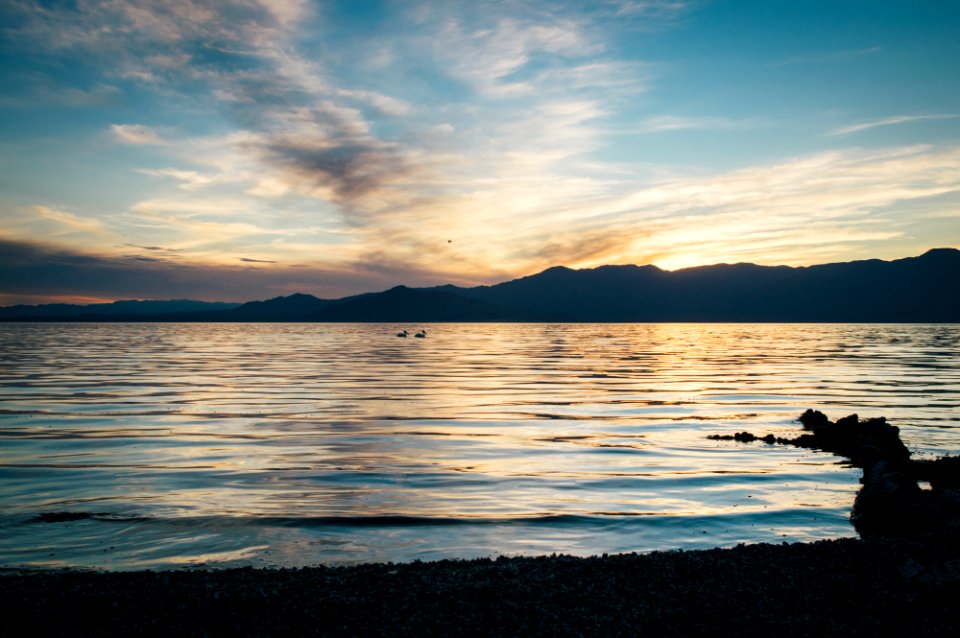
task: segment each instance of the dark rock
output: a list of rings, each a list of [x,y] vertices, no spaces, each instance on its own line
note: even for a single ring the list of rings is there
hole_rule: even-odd
[[[928,481],[933,489],[960,489],[960,457],[952,456],[947,456],[932,460],[912,461],[912,473],[919,480]]]
[[[899,428],[891,425],[882,416],[861,421],[856,413],[832,422],[821,412],[808,409],[798,418],[807,432],[793,439],[741,432],[731,436],[712,436],[708,438],[743,442],[762,441],[823,450],[848,458],[853,465],[863,469],[862,487],[852,508],[851,520],[860,535],[914,536],[925,534],[955,535],[960,529],[960,457],[945,457],[932,461],[915,461],[910,459],[910,452],[900,437]],[[932,490],[922,490],[918,484],[920,480],[930,482]]]
[[[94,514],[83,512],[50,512],[39,514],[35,519],[35,520],[46,523],[50,523],[67,522],[87,519],[92,518]]]
[[[732,435],[710,435],[706,438],[713,440],[732,440],[740,442],[745,442],[762,441],[768,444],[772,444],[785,441],[785,440],[775,437],[771,434],[761,437],[759,437],[749,432],[739,432]]]
[[[751,442],[759,439],[760,438],[748,432],[738,432],[732,435],[713,435],[708,437],[709,439],[720,440],[734,440],[740,442]]]
[[[829,420],[822,412],[810,409],[808,409],[799,417],[799,421],[803,424],[804,428],[812,430],[822,426],[830,424]]]
[[[881,460],[865,470],[861,481],[863,488],[858,492],[852,509],[851,520],[860,534],[880,533],[884,532],[902,534],[907,531],[907,527],[929,529],[928,520],[919,525],[916,516],[920,507],[922,492],[917,483],[903,472],[893,468],[888,462]]]
[[[860,421],[858,415],[854,414],[840,419],[835,423],[830,422],[823,413],[807,410],[800,418],[804,428],[812,432],[793,440],[798,446],[823,449],[848,458],[859,467],[868,467],[879,460],[904,461],[909,459],[910,453],[899,437],[899,428],[889,425],[883,417],[874,418]]]

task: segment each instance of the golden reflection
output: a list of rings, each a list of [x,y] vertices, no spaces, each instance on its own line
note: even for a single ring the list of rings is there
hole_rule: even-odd
[[[908,445],[925,453],[955,453],[953,426],[942,417],[960,398],[960,363],[941,342],[957,343],[960,327],[946,327],[934,332],[914,326],[702,324],[433,324],[428,339],[396,340],[400,325],[140,324],[107,327],[90,324],[17,332],[16,326],[0,326],[0,347],[16,343],[23,356],[1,371],[0,490],[11,512],[90,510],[162,520],[190,517],[337,519],[394,516],[481,522],[571,515],[600,526],[631,518],[636,526],[715,518],[741,533],[765,539],[781,528],[802,535],[849,533],[845,517],[858,485],[858,473],[823,453],[764,444],[732,445],[706,439],[707,434],[752,430],[791,436],[802,408],[829,405],[830,413],[884,414],[903,428]],[[811,522],[820,512],[829,521],[822,530]],[[541,539],[555,533],[544,528],[530,533]],[[216,560],[242,560],[244,555],[227,553]]]

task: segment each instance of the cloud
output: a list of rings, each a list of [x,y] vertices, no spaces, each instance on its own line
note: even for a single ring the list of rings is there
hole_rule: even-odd
[[[411,104],[403,100],[373,91],[341,88],[336,90],[336,95],[358,101],[363,104],[367,104],[373,107],[382,114],[395,117],[401,117],[411,114],[414,110]]]
[[[269,11],[280,25],[285,26],[295,23],[303,19],[311,11],[312,5],[308,0],[258,0],[257,3]]]
[[[673,180],[634,191],[617,200],[606,200],[582,212],[579,223],[619,230],[622,238],[634,238],[623,253],[602,255],[603,259],[643,261],[659,254],[661,266],[674,267],[749,257],[768,263],[810,264],[813,247],[825,243],[825,238],[853,253],[875,243],[925,245],[923,222],[895,213],[906,202],[934,198],[960,191],[960,147],[913,146],[872,151],[852,150],[820,153],[769,166],[759,166],[711,176]],[[843,258],[841,251],[828,256]]]
[[[507,99],[535,95],[537,89],[544,89],[544,79],[560,79],[559,73],[573,61],[610,62],[599,59],[605,47],[602,38],[588,29],[586,20],[545,10],[541,11],[522,10],[515,7],[488,7],[479,17],[454,4],[455,11],[434,6],[425,21],[429,26],[427,36],[418,38],[418,46],[430,51],[432,59],[455,81],[463,83],[483,99]],[[605,79],[613,67],[598,65],[593,68],[595,78]],[[581,81],[590,76],[581,74]]]
[[[28,208],[19,210],[18,223],[9,223],[4,226],[2,235],[9,236],[44,237],[54,240],[75,242],[87,245],[96,244],[112,244],[117,242],[119,236],[111,226],[108,217],[99,218],[88,215],[79,215],[60,206],[35,205]]]
[[[47,206],[38,205],[33,207],[33,211],[39,218],[55,222],[58,225],[70,230],[96,234],[101,234],[105,232],[105,227],[103,223],[96,219],[80,217],[74,214],[64,210]]]
[[[237,213],[241,213],[249,211],[247,203],[241,200],[232,200],[219,197],[206,198],[194,197],[185,197],[183,198],[159,198],[144,200],[137,202],[130,207],[130,211],[152,215],[167,215],[169,219],[177,219],[177,215],[168,215],[172,213],[186,213],[190,216],[198,217],[200,216],[235,217]]]
[[[830,134],[836,136],[845,135],[863,131],[879,127],[923,121],[931,121],[957,119],[960,118],[960,114],[954,113],[948,113],[944,114],[908,115],[899,115],[846,126],[833,129]]]
[[[130,208],[137,215],[130,224],[138,235],[148,236],[176,246],[183,251],[185,257],[207,261],[232,261],[231,252],[256,250],[279,238],[289,237],[317,237],[317,229],[301,225],[276,223],[271,210],[259,210],[246,201],[230,200],[212,196],[206,199],[191,198],[183,200],[169,199],[143,200]],[[337,251],[330,248],[327,252],[333,258]],[[322,244],[318,241],[314,249]]]
[[[932,236],[917,215],[898,219],[892,208],[954,192],[959,182],[957,148],[947,145],[876,151],[839,150],[723,172],[636,164],[631,153],[659,143],[654,134],[748,128],[757,122],[729,117],[665,113],[655,89],[660,76],[677,70],[635,58],[643,46],[618,47],[646,24],[655,29],[685,15],[695,3],[647,0],[576,3],[429,1],[384,4],[386,28],[343,29],[328,6],[304,0],[112,0],[102,2],[16,3],[20,18],[8,32],[31,55],[68,69],[75,60],[88,74],[76,88],[119,87],[126,105],[97,119],[124,148],[105,149],[139,174],[92,200],[86,184],[43,212],[25,216],[11,205],[3,236],[22,243],[41,236],[78,246],[34,251],[39,264],[73,260],[90,295],[112,290],[106,273],[171,290],[203,292],[188,281],[192,271],[213,295],[215,276],[223,276],[227,289],[248,275],[268,294],[296,288],[354,293],[402,283],[472,282],[521,275],[558,263],[576,266],[659,260],[662,266],[741,258],[803,262],[873,245],[900,246]],[[909,121],[946,116],[900,116],[836,129],[835,136]],[[951,210],[944,204],[923,209],[928,219]],[[828,54],[852,57],[873,55],[874,48]],[[622,143],[621,135],[651,135]],[[66,211],[96,211],[96,219]]]
[[[163,177],[169,177],[179,181],[179,188],[183,190],[191,191],[200,189],[217,181],[217,176],[202,174],[196,171],[178,169],[174,168],[164,168],[162,169],[137,169],[138,172],[148,175]]]
[[[34,72],[25,77],[7,79],[8,86],[0,98],[0,107],[25,108],[30,109],[56,107],[104,107],[113,104],[121,94],[121,90],[115,86],[101,82],[91,86],[68,86],[58,85],[52,78],[45,74]]]
[[[663,17],[686,11],[690,6],[689,2],[670,0],[614,0],[602,4],[612,7],[617,16],[624,16]]]
[[[960,147],[915,146],[871,151],[849,150],[814,154],[767,166],[758,166],[707,176],[674,178],[627,191],[615,197],[588,180],[582,183],[501,182],[462,199],[443,198],[425,204],[413,217],[391,216],[357,228],[316,259],[317,247],[303,232],[279,231],[230,219],[222,225],[177,212],[177,202],[155,202],[148,206],[155,222],[186,226],[176,234],[196,238],[195,244],[141,244],[138,255],[79,250],[7,236],[0,244],[0,290],[23,299],[77,295],[101,298],[140,297],[191,297],[226,300],[261,298],[300,291],[331,297],[389,288],[394,285],[477,284],[512,278],[558,264],[581,268],[608,263],[654,263],[670,269],[706,263],[747,261],[798,265],[863,257],[916,255],[933,245],[960,244],[960,234],[942,221],[957,218],[956,204],[960,195]],[[226,244],[210,250],[207,244],[229,234],[252,238],[242,252],[232,252]],[[904,207],[922,210],[924,215],[901,215]]]
[[[291,193],[354,205],[411,172],[410,153],[401,153],[395,142],[385,142],[372,133],[371,117],[405,118],[414,113],[410,102],[367,86],[351,86],[333,78],[315,51],[308,56],[298,38],[304,25],[317,17],[313,3],[299,0],[132,0],[120,3],[80,3],[74,7],[18,5],[24,19],[15,33],[31,45],[59,55],[78,54],[90,62],[110,58],[110,64],[99,64],[107,77],[140,84],[163,100],[219,112],[234,125],[234,134],[219,137],[231,148],[211,148],[203,139],[165,130],[165,134],[143,123],[115,123],[109,128],[114,140],[131,145],[164,145],[187,164],[222,162],[217,171],[198,171],[192,167],[140,168],[141,173],[178,180],[180,190],[197,191],[216,185],[246,181],[245,193],[258,197],[281,197]],[[238,160],[223,166],[224,150],[245,156],[246,165],[237,173]],[[313,22],[314,28],[324,29],[322,23]]]
[[[165,256],[170,257],[176,257],[178,252],[182,252],[183,248],[171,248],[168,246],[142,246],[139,244],[123,244],[131,248],[137,248],[148,251],[152,253],[161,253]]]
[[[14,241],[0,238],[0,289],[4,303],[49,303],[67,299],[105,300],[124,299],[163,299],[188,298],[217,301],[245,301],[303,292],[326,298],[339,298],[359,291],[383,290],[395,285],[398,280],[414,285],[434,285],[442,281],[436,274],[399,265],[397,269],[382,271],[357,265],[336,266],[300,265],[277,265],[265,268],[254,265],[230,265],[205,263],[201,261],[174,261],[133,256],[113,256],[82,252],[56,245],[25,241]]]
[[[72,50],[96,48],[108,55],[126,51],[130,41],[140,43],[144,52],[161,45],[174,45],[192,40],[205,40],[211,45],[230,43],[240,49],[259,38],[280,32],[305,15],[309,4],[296,2],[263,2],[240,0],[126,0],[100,2],[52,3],[14,2],[11,7],[20,19],[12,32],[47,49]]]
[[[320,188],[329,191],[332,197],[339,201],[355,201],[375,190],[379,190],[409,173],[410,169],[399,155],[389,147],[382,145],[349,142],[329,145],[323,143],[311,144],[291,140],[281,141],[269,142],[264,148],[268,160],[279,165]]]
[[[404,26],[377,40],[358,38],[355,50],[341,53],[325,36],[335,37],[311,3],[192,0],[182,2],[133,0],[123,3],[81,3],[74,8],[22,6],[27,18],[18,35],[47,51],[112,61],[100,66],[109,80],[123,79],[155,93],[162,102],[212,110],[231,123],[234,132],[200,139],[139,124],[114,124],[112,136],[125,144],[165,144],[165,155],[182,159],[178,166],[139,169],[144,174],[175,179],[179,190],[199,193],[231,185],[251,197],[278,200],[309,198],[335,203],[347,224],[397,213],[400,207],[459,190],[472,190],[478,177],[548,180],[558,161],[597,149],[602,133],[590,124],[612,109],[590,93],[602,87],[609,99],[645,89],[644,65],[606,57],[604,33],[584,14],[523,3],[489,6],[478,12],[466,4],[424,3],[394,16]],[[464,103],[455,95],[411,93],[412,100],[393,93],[409,90],[402,78],[412,62],[428,74],[444,76],[475,91],[480,100]],[[636,16],[651,10],[679,10],[679,2],[611,3],[605,8]],[[383,68],[363,66],[373,44],[391,56],[379,55]],[[377,83],[352,72],[340,58],[350,57],[349,68],[371,68]],[[149,200],[179,199],[160,192]],[[141,201],[131,212],[143,213],[147,204]],[[237,210],[256,208],[248,203]]]
[[[165,142],[156,131],[149,127],[144,125],[132,124],[112,124],[110,129],[115,139],[123,143],[137,145],[163,145]]]
[[[727,129],[745,125],[727,118],[717,117],[697,117],[664,115],[646,118],[635,125],[619,132],[640,134],[670,132],[684,130],[710,130]]]
[[[430,224],[382,228],[382,252],[395,261],[425,267],[441,261],[451,273],[489,272],[492,267],[513,277],[558,264],[584,268],[609,263],[653,263],[670,268],[724,261],[754,261],[798,265],[851,258],[918,254],[932,245],[960,242],[960,230],[936,226],[939,211],[957,218],[956,195],[960,195],[960,147],[914,146],[867,151],[855,149],[813,154],[770,165],[761,165],[710,175],[673,176],[642,186],[600,182],[594,179],[537,182],[535,175],[515,166],[515,179],[503,178],[465,198],[439,201],[420,213]],[[925,216],[899,214],[909,208],[923,209]],[[454,220],[443,217],[450,209],[458,211]]]
[[[534,83],[538,88],[568,94],[572,92],[602,90],[611,97],[635,95],[646,91],[653,74],[653,66],[639,61],[629,61],[596,59],[577,64],[561,66],[543,71],[535,76]]]

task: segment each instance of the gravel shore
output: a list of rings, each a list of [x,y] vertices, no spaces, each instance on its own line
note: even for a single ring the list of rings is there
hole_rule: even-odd
[[[154,635],[523,635],[804,636],[955,635],[960,621],[960,544],[949,538],[936,541],[874,539],[847,539],[788,545],[750,545],[727,549],[579,558],[561,556],[274,570],[251,569],[108,573],[74,572],[0,572],[0,635]]]
[[[860,421],[855,414],[833,422],[810,409],[801,417],[806,433],[791,440],[742,432],[711,439],[796,445],[832,451],[864,469],[863,487],[854,505],[854,521],[864,538],[777,545],[744,545],[729,549],[591,557],[552,556],[267,570],[250,569],[110,573],[70,571],[0,572],[0,636],[49,634],[74,636],[193,635],[498,636],[794,636],[956,636],[960,619],[960,458],[946,457],[932,461],[913,461],[897,430],[881,418]],[[56,521],[76,514],[50,513]],[[920,489],[919,480],[929,481],[931,489]]]

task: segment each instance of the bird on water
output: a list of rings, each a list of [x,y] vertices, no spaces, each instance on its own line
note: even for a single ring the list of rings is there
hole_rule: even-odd
[[[402,332],[396,334],[396,338],[397,337],[405,338],[408,337],[408,332],[405,328]]]
[[[427,334],[425,329],[420,329],[422,330],[414,335],[417,338],[426,338]]]

